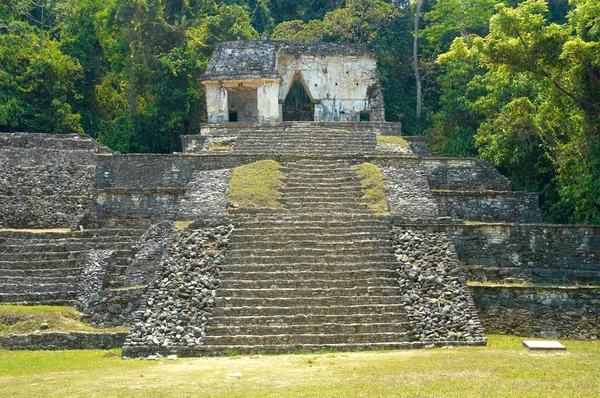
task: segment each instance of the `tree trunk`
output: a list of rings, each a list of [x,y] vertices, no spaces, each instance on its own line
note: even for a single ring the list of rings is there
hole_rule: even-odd
[[[414,70],[416,82],[416,117],[417,121],[420,121],[422,108],[422,82],[419,70],[418,55],[418,44],[419,24],[420,14],[423,2],[423,0],[417,0],[417,6],[415,11],[414,24],[414,30],[413,53],[413,60]]]

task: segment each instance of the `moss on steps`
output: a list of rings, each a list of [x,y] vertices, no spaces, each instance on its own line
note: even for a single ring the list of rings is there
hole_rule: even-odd
[[[273,160],[263,160],[234,168],[230,184],[228,198],[229,202],[228,207],[231,208],[254,209],[259,208],[278,209],[282,208],[280,190],[284,185],[283,180],[284,174],[281,170],[281,165],[277,162]]]
[[[371,163],[363,163],[359,165],[352,166],[352,168],[360,179],[363,191],[363,199],[367,204],[368,208],[372,210],[379,215],[389,215],[389,208],[385,197],[383,173],[379,167]]]

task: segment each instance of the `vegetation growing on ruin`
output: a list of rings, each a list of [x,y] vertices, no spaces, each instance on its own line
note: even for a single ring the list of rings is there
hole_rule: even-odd
[[[231,179],[228,197],[229,202],[228,204],[229,208],[261,208],[276,209],[282,207],[280,190],[284,185],[282,180],[284,175],[281,169],[281,165],[277,162],[273,160],[262,160],[257,162],[241,166],[234,168]]]
[[[208,149],[210,151],[218,152],[222,152],[231,151],[232,147],[230,143],[219,140],[214,139],[209,142]]]
[[[374,214],[382,215],[389,214],[389,210],[385,195],[383,174],[380,168],[374,164],[365,162],[360,165],[351,166],[352,168],[360,179],[363,190],[363,199],[367,204],[368,207],[376,213]]]
[[[385,148],[388,147],[393,150],[402,152],[406,153],[411,151],[410,145],[408,143],[404,138],[396,136],[383,136],[379,135],[376,137],[377,145]]]
[[[413,397],[490,397],[494,396],[517,397],[598,397],[598,375],[600,371],[600,345],[595,341],[562,341],[568,351],[556,352],[527,351],[518,337],[490,335],[487,347],[363,352],[219,357],[152,361],[120,360],[120,350],[102,351],[38,351],[26,352],[0,351],[0,391],[8,397],[101,396],[153,397],[176,396],[237,397]]]
[[[121,327],[120,328],[100,329],[94,328],[80,321],[81,313],[71,307],[53,306],[28,306],[2,305],[0,308],[0,335],[34,333],[35,331],[44,332],[110,332],[120,331],[125,333],[129,329]],[[42,324],[45,324],[46,328],[42,329]]]

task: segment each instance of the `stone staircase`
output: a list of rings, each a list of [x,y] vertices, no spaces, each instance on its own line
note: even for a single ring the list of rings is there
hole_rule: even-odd
[[[123,287],[126,266],[131,256],[132,245],[143,231],[138,229],[121,228],[117,229],[90,230],[63,232],[27,232],[14,230],[0,231],[0,303],[32,305],[73,305],[77,297],[78,286],[83,269],[85,255],[90,249],[103,250],[113,250],[109,288]]]
[[[374,151],[376,147],[376,134],[373,132],[340,128],[331,128],[318,126],[310,122],[296,122],[277,127],[267,126],[241,131],[237,139],[236,151],[247,153],[284,153],[288,154],[309,153],[324,155],[339,154],[347,155],[368,153]]]
[[[284,170],[286,174],[283,196],[284,211],[278,215],[248,215],[237,220],[237,227],[232,236],[212,315],[204,342],[204,354],[217,354],[229,351],[244,352],[286,352],[300,350],[350,350],[415,346],[404,337],[409,328],[397,280],[395,257],[389,251],[389,228],[370,212],[361,200],[362,194],[360,183],[344,160],[304,159],[285,164]]]

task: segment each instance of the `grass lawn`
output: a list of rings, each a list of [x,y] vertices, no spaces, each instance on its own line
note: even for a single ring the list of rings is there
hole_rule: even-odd
[[[0,351],[0,392],[3,397],[240,397],[384,397],[399,396],[422,397],[600,397],[600,342],[563,341],[568,351],[556,352],[533,352],[522,348],[520,338],[490,335],[488,347],[344,353],[334,353],[182,359],[175,361],[120,360],[118,350],[108,351],[16,352]]]
[[[127,332],[129,328],[120,327],[116,328],[98,329],[92,327],[84,323],[79,320],[81,315],[77,310],[71,307],[55,306],[31,306],[9,305],[0,305],[0,335],[34,333],[35,331],[50,332],[70,332],[74,331],[81,332]],[[46,324],[47,329],[42,330],[41,327],[42,322]]]

